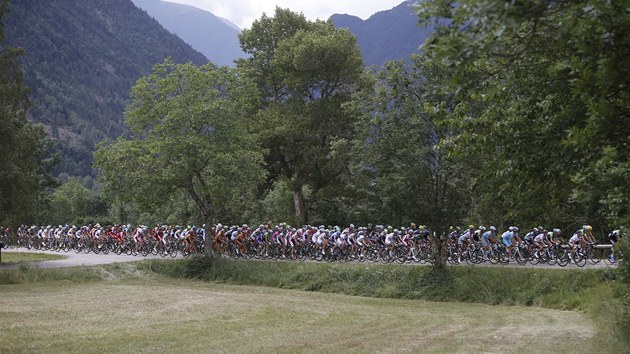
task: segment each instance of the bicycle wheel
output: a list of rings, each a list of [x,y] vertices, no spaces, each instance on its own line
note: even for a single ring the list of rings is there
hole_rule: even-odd
[[[584,267],[587,261],[587,259],[586,255],[580,252],[574,252],[573,259],[573,260],[578,267]]]
[[[593,265],[597,264],[601,262],[603,257],[603,251],[599,249],[596,249],[591,246],[586,253],[588,263]]]
[[[518,249],[514,256],[514,258],[519,265],[526,265],[529,259],[524,253],[523,251],[519,250]]]
[[[541,262],[544,262],[544,255],[542,255],[546,252],[540,253],[534,250],[534,254],[530,255],[529,262],[530,264],[535,265],[536,265]]]
[[[562,249],[555,259],[556,263],[560,266],[562,267],[566,266],[569,262],[570,261],[570,257],[567,251],[563,250]]]

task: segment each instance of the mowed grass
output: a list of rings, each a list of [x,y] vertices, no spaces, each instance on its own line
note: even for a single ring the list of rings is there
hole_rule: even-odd
[[[66,257],[62,255],[35,253],[8,252],[7,252],[3,251],[1,256],[1,260],[0,267],[5,264],[10,264],[23,263],[44,261],[65,259]]]
[[[0,352],[35,352],[46,353],[69,352],[263,352],[284,353],[307,352],[529,352],[599,352],[594,346],[597,331],[592,322],[582,313],[530,307],[431,302],[420,300],[381,299],[251,286],[240,286],[165,277],[153,274],[137,275],[123,277],[113,276],[105,280],[78,283],[62,281],[0,285]]]

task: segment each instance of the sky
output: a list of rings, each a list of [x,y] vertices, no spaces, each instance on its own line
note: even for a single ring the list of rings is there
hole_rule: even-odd
[[[295,12],[302,12],[308,20],[313,20],[319,19],[326,20],[333,14],[337,13],[357,16],[365,20],[377,12],[391,9],[405,0],[164,0],[167,1],[191,5],[210,12],[217,16],[225,18],[232,22],[242,29],[251,27],[251,23],[265,13],[269,16],[273,16],[276,6],[287,8]]]

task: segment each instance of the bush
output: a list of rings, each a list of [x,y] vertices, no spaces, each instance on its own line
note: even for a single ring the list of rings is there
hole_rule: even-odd
[[[630,236],[625,236],[614,246],[625,255],[625,259],[620,259],[618,266],[618,270],[620,274],[622,279],[625,283],[630,284],[630,262],[628,259],[630,256]]]

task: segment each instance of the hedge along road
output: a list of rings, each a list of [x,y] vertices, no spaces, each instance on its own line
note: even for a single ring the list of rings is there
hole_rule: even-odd
[[[162,259],[160,255],[135,256],[122,254],[118,255],[114,253],[104,254],[65,252],[30,250],[23,248],[15,248],[5,252],[44,253],[67,256],[67,258],[61,260],[57,260],[25,263],[30,267],[43,268],[57,268],[81,266],[89,266],[139,261],[146,259]],[[524,268],[563,269],[593,269],[616,268],[616,265],[609,265],[602,261],[597,264],[591,264],[587,263],[584,267],[579,267],[572,263],[562,267],[555,265],[542,264],[532,265],[528,263],[524,265],[519,265],[515,263],[510,263],[506,265],[497,264],[495,265],[485,263],[470,265],[463,263],[459,265],[448,265],[456,267],[501,267]],[[0,269],[5,269],[18,268],[21,264],[4,264],[0,263]],[[251,260],[273,262],[277,261],[290,262],[301,262],[303,261],[281,260],[260,260],[251,258]],[[430,264],[409,263],[407,262],[403,265],[430,266]],[[306,262],[321,263],[313,260],[306,260]],[[175,258],[182,258],[181,253]],[[165,259],[173,259],[169,257]],[[396,262],[394,264],[401,264]]]

